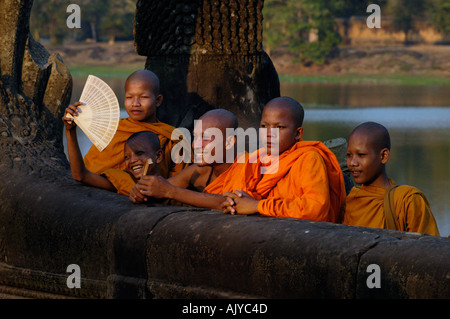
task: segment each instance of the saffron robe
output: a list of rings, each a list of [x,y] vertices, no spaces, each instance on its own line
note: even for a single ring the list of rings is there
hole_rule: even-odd
[[[203,192],[208,193],[221,195],[226,192],[230,192],[234,189],[233,184],[236,183],[240,176],[244,171],[246,163],[245,162],[248,157],[248,153],[246,152],[235,159],[234,163],[224,172],[218,176],[204,188]],[[241,184],[239,182],[236,186]]]
[[[136,183],[133,177],[126,171],[114,168],[110,168],[103,171],[101,175],[107,178],[116,189],[117,193],[122,195],[129,196],[132,189]]]
[[[394,203],[395,211],[399,227],[403,231],[424,233],[439,236],[439,231],[435,220],[426,197],[420,190],[412,186],[404,185],[400,185],[395,189],[394,196]],[[371,185],[367,186],[362,185],[353,187],[346,200],[346,206],[343,224],[357,226],[379,228],[386,228],[384,212],[384,197],[387,189]],[[394,180],[389,179],[391,186],[395,184]]]
[[[103,174],[104,171],[111,168],[122,170],[126,170],[124,159],[124,145],[126,140],[134,133],[142,131],[151,131],[158,135],[163,153],[163,159],[159,165],[159,170],[162,177],[168,178],[176,174],[189,164],[182,162],[177,164],[172,161],[171,154],[172,148],[177,143],[171,140],[172,131],[176,128],[162,122],[148,123],[135,121],[129,118],[124,119],[120,119],[118,128],[113,138],[106,148],[101,152],[93,145],[84,158],[84,162],[87,169],[92,172],[98,174]]]
[[[259,200],[258,209],[259,213],[267,216],[290,217],[320,221],[337,222],[345,201],[345,186],[340,166],[335,156],[323,143],[316,141],[300,141],[277,157],[267,157],[264,149],[257,150],[249,156],[245,164],[229,169],[233,178],[223,176],[224,184],[222,188],[222,192],[233,192],[237,190],[245,191],[255,199]],[[261,171],[263,167],[267,168],[263,175]]]

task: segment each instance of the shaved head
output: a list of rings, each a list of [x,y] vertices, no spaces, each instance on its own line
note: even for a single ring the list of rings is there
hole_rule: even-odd
[[[157,135],[154,133],[150,131],[141,131],[133,134],[126,140],[126,144],[133,148],[132,146],[135,145],[140,145],[144,144],[149,146],[154,153],[155,153],[161,149],[160,141]]]
[[[127,79],[125,83],[125,85],[130,82],[132,82],[137,81],[150,83],[153,89],[153,93],[157,96],[160,92],[160,82],[158,76],[153,72],[149,70],[143,69],[144,70],[139,70],[132,73]]]
[[[294,123],[295,127],[301,127],[303,123],[304,117],[304,111],[303,107],[300,103],[293,99],[289,97],[278,97],[269,101],[265,106],[265,108],[273,108],[271,107],[281,108],[286,111],[290,114]]]
[[[350,135],[359,134],[366,136],[370,142],[373,149],[377,152],[385,148],[390,149],[391,145],[390,140],[390,136],[388,130],[382,125],[378,123],[374,122],[365,122],[356,127]]]
[[[229,156],[228,154],[235,148],[227,146],[234,146],[235,144],[232,139],[236,140],[235,132],[238,125],[238,121],[235,115],[230,111],[223,109],[213,109],[204,114],[195,122],[192,146],[194,154],[195,163],[200,166],[215,165],[220,165],[226,162]]]
[[[219,129],[224,133],[226,133],[226,129],[229,128],[237,129],[238,125],[238,121],[236,116],[231,112],[225,109],[214,109],[207,112],[198,119],[204,121],[202,122],[207,122],[209,127],[215,127]]]

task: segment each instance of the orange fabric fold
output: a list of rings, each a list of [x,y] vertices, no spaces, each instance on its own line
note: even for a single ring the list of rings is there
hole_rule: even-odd
[[[240,175],[244,170],[246,164],[246,160],[248,157],[248,153],[244,153],[243,155],[239,156],[231,166],[224,172],[214,179],[211,183],[207,185],[203,191],[205,193],[217,194],[222,195],[223,193],[231,191],[231,189],[234,189],[233,185],[239,181]]]
[[[335,156],[322,142],[314,141],[299,141],[288,150],[276,157],[267,155],[264,149],[260,149],[249,155],[244,165],[233,164],[218,181],[215,189],[222,189],[222,193],[240,190],[244,191],[259,201],[258,210],[261,214],[271,216],[290,217],[333,222],[337,222],[345,201],[345,187],[341,168]]]
[[[117,193],[122,195],[129,196],[131,191],[133,187],[136,183],[132,176],[128,172],[118,169],[107,169],[99,174],[108,179],[113,185],[116,189]]]
[[[174,127],[162,122],[148,123],[135,121],[129,118],[119,120],[118,128],[112,140],[106,148],[101,152],[93,145],[84,158],[85,165],[88,170],[98,174],[110,168],[125,169],[124,156],[124,145],[126,140],[134,133],[142,131],[151,131],[158,135],[164,155],[162,162],[159,165],[160,174],[165,178],[169,178],[185,168],[189,164],[182,162],[178,164],[174,163],[171,158],[171,151],[176,142],[171,140],[171,135]]]
[[[401,185],[395,189],[394,196],[394,203],[396,215],[399,226],[402,231],[426,233],[432,235],[439,236],[439,231],[427,199],[423,193],[418,189],[412,186],[405,185]],[[385,188],[370,185],[366,186],[361,186],[353,187],[346,200],[346,206],[343,224],[365,227],[380,228],[385,228],[384,204]],[[390,179],[391,186],[396,184]]]
[[[263,198],[258,205],[258,209],[261,214],[270,216],[291,217],[320,221],[337,222],[345,204],[345,187],[342,172],[336,157],[321,141],[300,141],[287,151],[280,155],[278,163],[278,171],[267,171],[253,190]]]

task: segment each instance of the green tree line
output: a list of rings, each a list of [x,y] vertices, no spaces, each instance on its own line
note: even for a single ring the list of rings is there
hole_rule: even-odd
[[[393,29],[405,33],[405,42],[408,43],[408,34],[414,30],[414,21],[418,19],[425,20],[439,32],[450,35],[450,0],[381,0],[377,1],[361,0],[265,0],[264,9],[264,47],[268,52],[282,45],[287,45],[290,51],[297,53],[300,61],[306,64],[311,62],[322,63],[335,52],[338,47],[343,41],[337,30],[336,18],[340,18],[346,28],[349,18],[353,16],[363,16],[367,17],[372,13],[367,13],[367,7],[371,4],[380,5],[382,17],[391,17]]]
[[[304,63],[322,63],[335,52],[338,46],[343,40],[337,31],[336,18],[343,19],[344,27],[351,16],[368,16],[367,9],[368,4],[378,4],[381,8],[382,16],[391,16],[394,29],[404,32],[407,41],[408,34],[414,27],[414,21],[419,18],[425,19],[439,32],[450,35],[450,0],[288,0],[265,0],[263,12],[264,19],[263,23],[264,47],[268,52],[282,45],[287,45],[292,52],[298,52],[298,59]],[[95,41],[108,41],[116,39],[133,39],[133,28],[136,0],[35,0],[31,16],[31,27],[34,37],[38,39],[48,39],[53,43],[62,43],[66,41],[84,41],[89,38]],[[66,20],[69,15],[66,11],[68,4],[78,4],[81,9],[81,29],[67,29]]]
[[[119,39],[133,40],[133,27],[136,4],[136,0],[35,0],[31,11],[30,24],[31,32],[36,39],[47,39],[54,44],[58,44],[68,41],[84,41],[89,38],[95,41],[107,41]],[[81,12],[81,29],[68,29],[65,22],[72,12],[66,13],[67,7],[71,4],[76,4],[80,6]]]

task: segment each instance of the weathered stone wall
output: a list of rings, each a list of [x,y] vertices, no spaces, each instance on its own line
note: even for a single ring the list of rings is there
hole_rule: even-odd
[[[11,179],[0,185],[0,293],[12,292],[30,297],[125,298],[409,298],[450,298],[450,239],[438,237],[284,218],[271,218],[259,216],[232,216],[216,211],[174,206],[133,205],[126,197],[72,183],[62,184],[44,183],[31,176],[23,178],[13,174]],[[66,282],[69,275],[65,270],[69,264],[78,264],[81,270],[81,288],[68,289]],[[366,268],[373,263],[380,266],[381,288],[368,288],[366,282],[369,275]]]

